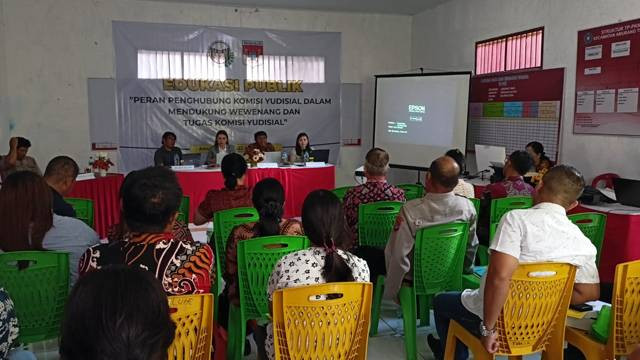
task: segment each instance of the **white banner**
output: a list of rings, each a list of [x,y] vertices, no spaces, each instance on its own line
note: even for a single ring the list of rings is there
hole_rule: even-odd
[[[177,146],[187,151],[191,146],[212,145],[216,131],[227,130],[232,144],[247,144],[253,142],[253,134],[260,130],[267,131],[269,142],[282,144],[286,149],[295,146],[296,135],[300,132],[308,133],[313,147],[331,149],[331,160],[337,159],[340,142],[340,33],[279,31],[237,28],[118,22],[113,22],[113,34],[116,58],[116,88],[120,160],[119,169],[126,172],[152,165],[154,151],[161,146],[161,136],[166,130],[177,134]]]

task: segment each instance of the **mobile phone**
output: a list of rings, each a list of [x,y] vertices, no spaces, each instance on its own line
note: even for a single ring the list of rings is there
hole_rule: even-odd
[[[581,312],[592,311],[593,309],[594,308],[590,305],[585,303],[581,304],[570,305],[570,308],[577,311]]]

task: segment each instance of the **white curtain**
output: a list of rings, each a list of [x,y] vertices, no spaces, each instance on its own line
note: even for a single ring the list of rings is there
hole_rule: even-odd
[[[246,61],[247,80],[256,81],[276,81],[299,80],[308,83],[325,83],[324,72],[324,57],[312,56],[285,56],[263,55],[258,57],[248,57]]]

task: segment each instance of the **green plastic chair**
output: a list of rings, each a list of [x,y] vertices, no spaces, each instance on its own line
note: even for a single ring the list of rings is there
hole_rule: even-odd
[[[398,214],[403,204],[402,202],[388,201],[383,201],[358,205],[358,241],[360,245],[384,249],[389,239]],[[380,308],[384,287],[384,276],[378,276],[378,279],[372,279],[375,285],[372,308],[372,319],[370,327],[370,335],[373,336],[377,334]]]
[[[417,359],[416,330],[417,326],[416,321],[418,314],[421,320],[421,325],[429,325],[429,311],[434,295],[440,292],[450,290],[460,290],[462,286],[462,274],[469,233],[469,224],[465,222],[446,223],[421,229],[417,232],[413,258],[413,286],[402,286],[399,293],[399,297],[403,318],[406,358],[412,360]]]
[[[432,298],[436,293],[446,290],[461,290],[463,265],[468,240],[469,226],[467,222],[455,222],[423,228],[417,232],[413,258],[414,280],[414,287],[402,287],[399,293],[405,332],[405,343],[407,359],[413,360],[417,358],[416,338],[416,323],[418,303],[415,297],[419,297],[421,325],[428,325]],[[382,295],[382,291],[374,294],[372,305],[372,315],[370,331],[370,337],[377,333]],[[383,276],[377,280],[384,280]],[[374,303],[378,308],[373,308]]]
[[[422,198],[424,195],[424,186],[420,184],[400,184],[396,186],[401,189],[405,191],[405,197],[406,201],[409,201],[415,199]]]
[[[596,248],[597,250],[596,264],[599,265],[601,252],[603,244],[607,218],[605,214],[593,212],[588,213],[580,213],[567,216],[571,221],[579,227],[585,236],[589,238]]]
[[[384,249],[389,239],[398,214],[403,205],[403,202],[389,201],[376,202],[358,205],[358,241],[360,245],[374,247]]]
[[[0,284],[8,292],[14,303],[20,327],[20,333],[17,341],[24,344],[28,344],[58,337],[65,304],[69,288],[69,253],[49,251],[20,251],[14,252],[0,253]],[[25,264],[26,268],[19,270],[20,264]]]
[[[506,212],[516,209],[525,209],[533,207],[533,201],[532,197],[526,196],[519,196],[517,197],[508,197],[496,199],[492,200],[491,204],[490,223],[499,223],[502,217]]]
[[[76,218],[84,222],[93,229],[94,227],[94,204],[93,200],[89,199],[79,198],[65,198],[65,201],[72,206],[76,213]]]
[[[214,214],[213,223],[214,221],[214,230],[209,243],[215,249],[216,273],[215,282],[212,287],[212,291],[215,291],[214,302],[214,318],[218,320],[218,296],[222,291],[222,277],[226,268],[226,247],[227,241],[234,227],[243,224],[251,222],[256,222],[260,219],[256,209],[252,207],[242,207],[219,211]]]
[[[481,200],[477,198],[469,198],[470,202],[471,201],[475,208],[476,212],[476,218],[479,218],[480,210],[480,208]]]
[[[179,220],[186,224],[189,224],[190,206],[190,200],[189,196],[183,196],[178,210],[178,215],[177,220]]]
[[[242,359],[244,353],[246,322],[251,319],[255,319],[262,323],[269,319],[269,303],[267,293],[268,280],[277,262],[285,255],[309,247],[309,239],[304,236],[269,236],[250,239],[238,242],[237,246],[240,307],[230,304],[229,314],[228,329],[228,359]]]
[[[346,194],[353,186],[345,186],[343,187],[339,187],[332,190],[332,191],[338,198],[341,202],[342,202]]]

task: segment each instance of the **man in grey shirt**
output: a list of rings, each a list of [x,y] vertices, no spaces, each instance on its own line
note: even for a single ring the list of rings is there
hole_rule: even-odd
[[[162,137],[162,147],[155,151],[154,160],[155,166],[173,166],[180,165],[182,160],[182,154],[181,149],[175,146],[177,138],[173,132],[165,132]]]
[[[477,215],[473,204],[467,198],[455,195],[453,191],[457,184],[460,168],[451,157],[443,156],[433,161],[430,166],[426,181],[427,194],[422,198],[409,201],[403,206],[397,219],[396,226],[386,247],[385,254],[387,273],[385,284],[385,298],[395,300],[402,284],[404,279],[412,280],[413,253],[416,233],[421,228],[458,221],[468,222],[470,226],[468,245],[464,263],[464,273],[473,273],[473,263],[478,244],[475,232]]]

